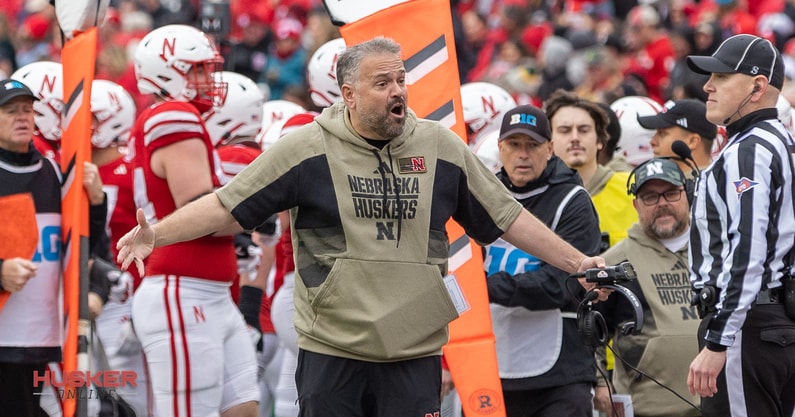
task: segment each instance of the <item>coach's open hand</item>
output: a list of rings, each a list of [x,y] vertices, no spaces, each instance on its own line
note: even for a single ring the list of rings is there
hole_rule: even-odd
[[[155,238],[155,232],[147,221],[143,210],[139,208],[136,213],[138,225],[126,234],[118,241],[117,246],[118,254],[117,261],[121,266],[121,270],[127,270],[130,264],[134,262],[140,276],[144,276],[144,268],[143,259],[150,255],[154,248]]]

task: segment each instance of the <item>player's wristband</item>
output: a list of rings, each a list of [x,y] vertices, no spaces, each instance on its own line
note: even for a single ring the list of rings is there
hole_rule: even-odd
[[[716,352],[722,352],[727,350],[727,346],[720,345],[720,344],[709,341],[706,341],[706,345],[705,347],[711,351]]]
[[[238,306],[247,324],[261,332],[261,328],[259,320],[260,312],[260,308],[263,296],[263,289],[251,286],[245,285],[240,288],[239,304]]]

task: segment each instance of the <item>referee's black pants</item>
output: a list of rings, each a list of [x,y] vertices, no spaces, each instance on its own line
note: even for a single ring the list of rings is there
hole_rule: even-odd
[[[702,398],[702,417],[792,417],[795,406],[795,323],[786,316],[783,304],[771,304],[769,305],[754,305],[748,313],[742,330],[737,334],[734,345],[727,349],[726,364],[718,379],[718,392],[715,396]],[[708,315],[704,319],[699,330],[699,343],[702,348],[706,326],[713,315]]]

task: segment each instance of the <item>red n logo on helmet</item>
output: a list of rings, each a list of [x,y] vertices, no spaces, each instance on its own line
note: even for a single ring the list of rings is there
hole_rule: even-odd
[[[57,76],[49,74],[45,74],[42,80],[42,84],[39,89],[39,93],[40,97],[44,97],[45,93],[52,93],[54,92],[56,80]]]
[[[175,48],[176,38],[164,38],[160,56],[163,61],[168,61],[168,56],[173,56],[175,52]],[[167,53],[168,50],[168,55]]]
[[[122,107],[120,98],[116,92],[109,92],[108,94],[111,105],[116,112],[120,111]]]
[[[331,79],[336,80],[336,66],[339,54],[335,53],[330,67],[327,75],[331,78]]]

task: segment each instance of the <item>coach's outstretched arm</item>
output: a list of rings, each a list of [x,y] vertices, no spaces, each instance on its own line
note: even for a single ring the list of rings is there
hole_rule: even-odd
[[[231,214],[221,203],[215,193],[210,193],[182,207],[154,225],[148,223],[142,209],[138,209],[136,214],[138,225],[122,237],[117,244],[118,253],[117,262],[121,264],[122,270],[127,270],[130,264],[134,262],[141,276],[144,276],[143,259],[150,255],[154,248],[205,236],[226,228],[235,223],[234,219]]]
[[[602,268],[606,266],[604,259],[598,256],[588,257],[557,235],[536,217],[526,210],[522,210],[522,212],[503,235],[502,238],[515,246],[568,273],[582,272],[592,268]],[[587,283],[581,278],[580,283],[588,290],[594,288],[595,284]],[[607,293],[600,292],[600,301],[606,299]]]

